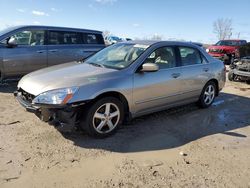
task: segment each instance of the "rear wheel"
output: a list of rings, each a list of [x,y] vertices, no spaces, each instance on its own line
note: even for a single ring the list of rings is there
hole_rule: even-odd
[[[113,97],[107,97],[97,101],[89,108],[87,112],[82,119],[80,124],[81,128],[85,130],[88,134],[92,136],[101,138],[106,137],[114,133],[122,122],[124,118],[124,109],[122,104],[121,101]]]
[[[202,108],[206,108],[210,106],[213,102],[215,98],[216,94],[216,84],[213,82],[211,81],[207,83],[203,89],[203,90],[200,97],[198,102],[200,107]]]

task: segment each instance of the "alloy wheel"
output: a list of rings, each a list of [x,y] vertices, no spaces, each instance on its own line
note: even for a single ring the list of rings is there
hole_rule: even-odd
[[[108,133],[115,129],[119,122],[120,118],[120,111],[117,105],[113,103],[106,103],[104,104],[98,108],[94,114],[92,123],[94,128],[97,132],[102,134],[104,133]]]
[[[208,86],[205,91],[204,94],[204,103],[207,105],[211,104],[213,102],[215,95],[215,89],[213,85],[208,85]]]

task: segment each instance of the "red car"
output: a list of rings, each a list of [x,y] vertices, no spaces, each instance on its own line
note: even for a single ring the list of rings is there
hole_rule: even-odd
[[[234,60],[235,56],[237,58],[239,54],[238,50],[240,46],[241,46],[248,43],[247,42],[246,40],[222,40],[218,42],[215,45],[211,46],[207,49],[207,52],[212,56],[221,60],[225,62],[225,64],[231,64]]]

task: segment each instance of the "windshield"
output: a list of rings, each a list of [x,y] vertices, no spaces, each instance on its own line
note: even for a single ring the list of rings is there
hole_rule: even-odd
[[[131,64],[149,47],[148,45],[132,44],[119,43],[108,47],[100,51],[85,61],[85,63],[96,65],[102,67],[104,67],[116,69],[122,69],[127,67]]]
[[[241,41],[231,41],[227,40],[229,41],[222,41],[224,40],[218,42],[214,45],[219,46],[239,46],[243,44],[243,42]]]

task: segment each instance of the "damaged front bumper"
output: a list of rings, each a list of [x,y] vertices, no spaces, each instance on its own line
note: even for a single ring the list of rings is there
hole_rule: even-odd
[[[236,75],[250,79],[250,71],[245,71],[234,69],[232,70],[235,75]]]
[[[61,131],[70,131],[76,128],[77,126],[77,114],[79,107],[85,104],[85,103],[72,104],[62,105],[46,105],[48,104],[41,105],[33,104],[30,102],[24,99],[20,91],[16,91],[15,90],[14,95],[18,102],[29,112],[33,113],[41,120],[47,122],[52,125],[53,125],[58,129]]]

